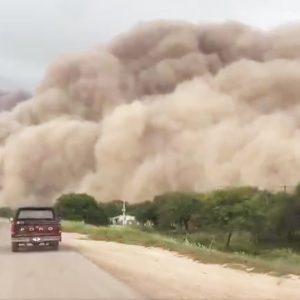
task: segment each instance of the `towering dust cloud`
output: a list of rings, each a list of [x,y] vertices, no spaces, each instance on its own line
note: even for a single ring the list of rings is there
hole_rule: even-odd
[[[285,184],[297,184],[300,180],[300,70],[300,26],[286,27],[267,32],[236,23],[194,25],[186,23],[155,22],[140,25],[130,33],[121,35],[104,48],[99,48],[83,54],[63,57],[52,65],[33,98],[19,104],[11,110],[0,113],[0,205],[15,205],[35,203],[52,203],[57,196],[66,192],[88,192],[100,200],[124,199],[131,202],[147,200],[159,193],[176,190],[204,191],[220,186],[243,185],[253,185],[268,189]]]
[[[22,101],[24,101],[30,98],[32,96],[27,91],[21,90],[5,91],[0,89],[0,112],[12,109],[12,108]]]

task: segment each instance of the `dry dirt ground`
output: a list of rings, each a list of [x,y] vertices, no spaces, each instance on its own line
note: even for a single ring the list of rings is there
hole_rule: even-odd
[[[144,295],[152,299],[249,299],[253,300],[266,299],[286,299],[290,300],[295,299],[300,299],[300,278],[295,276],[291,278],[281,277],[275,277],[265,274],[250,273],[243,271],[228,268],[218,265],[200,263],[172,252],[156,248],[147,248],[142,246],[128,245],[112,242],[92,241],[76,234],[65,234],[65,242],[78,250],[86,257],[107,271]]]

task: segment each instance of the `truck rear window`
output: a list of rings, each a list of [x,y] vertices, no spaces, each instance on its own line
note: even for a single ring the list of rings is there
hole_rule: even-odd
[[[17,219],[54,219],[54,215],[52,210],[51,209],[47,210],[45,209],[41,210],[35,209],[29,210],[31,209],[28,209],[24,210],[20,210],[18,214]]]

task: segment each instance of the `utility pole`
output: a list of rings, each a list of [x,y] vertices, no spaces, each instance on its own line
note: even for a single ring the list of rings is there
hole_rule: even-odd
[[[126,203],[124,199],[123,202],[123,206],[122,210],[123,216],[123,226],[127,225],[126,224]]]

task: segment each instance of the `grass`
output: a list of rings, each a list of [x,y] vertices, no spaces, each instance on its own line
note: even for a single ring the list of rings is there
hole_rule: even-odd
[[[292,249],[289,252],[293,251],[299,254],[300,250],[300,240],[295,240],[294,242],[270,240],[269,242],[262,242],[254,243],[251,235],[247,232],[235,232],[232,236],[230,245],[230,249],[226,249],[226,245],[227,233],[218,231],[210,230],[206,229],[206,230],[186,234],[185,232],[173,231],[162,231],[161,233],[165,235],[171,236],[180,241],[183,241],[187,239],[192,243],[197,244],[201,244],[221,251],[242,252],[253,255],[261,255],[267,252],[271,252],[275,249]]]
[[[98,227],[77,222],[65,221],[63,225],[64,232],[75,232],[88,235],[89,238],[94,240],[111,241],[127,244],[138,245],[149,247],[157,247],[176,252],[181,255],[189,257],[197,261],[205,263],[224,264],[231,267],[245,270],[250,269],[255,272],[271,272],[275,275],[280,275],[293,274],[300,275],[300,255],[292,250],[287,248],[268,250],[262,252],[258,255],[248,254],[242,251],[234,252],[227,252],[219,250],[213,248],[213,245],[208,246],[199,242],[195,242],[165,235],[154,231],[147,232],[137,228],[127,227]]]

